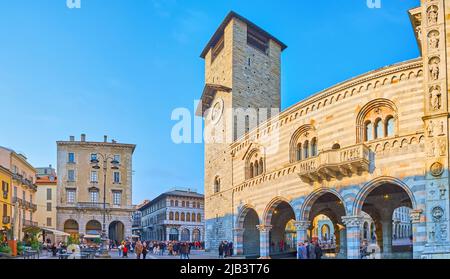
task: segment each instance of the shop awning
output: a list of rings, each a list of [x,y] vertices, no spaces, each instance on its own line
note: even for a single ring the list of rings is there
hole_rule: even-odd
[[[67,236],[67,237],[71,235],[65,232],[53,229],[47,228],[42,228],[42,232],[43,230],[46,233],[52,234],[56,236]]]
[[[101,238],[101,236],[99,235],[91,235],[87,234],[89,235],[84,235],[83,238],[88,239],[94,239]]]

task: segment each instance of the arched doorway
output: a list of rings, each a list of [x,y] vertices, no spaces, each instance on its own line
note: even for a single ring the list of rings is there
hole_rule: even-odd
[[[79,227],[78,223],[74,220],[70,219],[71,220],[66,220],[64,224],[64,231],[72,236],[78,236],[79,232]]]
[[[190,232],[189,230],[185,228],[185,229],[182,230],[181,235],[181,241],[188,242],[190,241]]]
[[[372,183],[358,196],[355,211],[355,215],[359,215],[362,210],[368,214],[373,219],[375,232],[373,242],[379,246],[381,253],[381,257],[386,259],[409,258],[413,258],[413,249],[411,241],[405,242],[398,238],[398,231],[396,231],[397,213],[402,210],[408,212],[413,208],[415,203],[413,195],[405,185],[399,184],[389,181],[378,183]],[[404,214],[409,218],[409,213]]]
[[[102,226],[100,222],[96,220],[90,220],[86,225],[86,234],[91,235],[101,235],[102,231]]]
[[[172,241],[179,241],[179,233],[178,229],[174,228],[171,228],[169,232],[169,240]]]
[[[292,253],[296,253],[296,231],[294,225],[293,225],[296,219],[295,214],[293,209],[289,203],[285,201],[277,201],[272,204],[266,216],[266,224],[270,224],[271,228],[269,235],[269,246],[270,244],[269,254],[271,257],[284,255]]]
[[[199,229],[194,229],[193,232],[192,237],[192,241],[196,242],[197,241],[201,241],[201,233]]]
[[[311,224],[310,230],[308,231],[308,235],[311,241],[319,241],[324,254],[332,258],[346,258],[347,248],[347,233],[342,221],[342,217],[346,216],[346,212],[343,200],[338,193],[330,190],[321,190],[310,195],[306,200],[302,207],[302,212],[304,220],[308,220]],[[320,239],[319,220],[328,225],[330,230],[329,240],[325,241]]]
[[[119,243],[125,239],[125,227],[123,223],[119,221],[113,221],[109,226],[109,237],[110,241],[112,241],[116,243]]]
[[[260,224],[258,215],[254,209],[248,209],[242,214],[243,218],[240,227],[243,228],[243,236],[242,240],[243,244],[243,254],[248,257],[259,257],[260,253],[260,236],[259,231],[257,227]]]

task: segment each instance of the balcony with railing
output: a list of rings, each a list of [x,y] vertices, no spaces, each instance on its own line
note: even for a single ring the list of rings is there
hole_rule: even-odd
[[[359,144],[357,145],[346,148],[321,152],[318,156],[299,162],[299,167],[300,169],[299,174],[300,178],[306,182],[313,182],[354,175],[361,171],[368,171],[370,163],[370,151],[368,147],[363,144]]]
[[[23,227],[37,227],[38,225],[38,223],[33,221],[27,220],[23,220]]]

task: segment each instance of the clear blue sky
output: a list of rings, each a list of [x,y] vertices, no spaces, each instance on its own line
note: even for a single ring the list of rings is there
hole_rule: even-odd
[[[153,198],[171,187],[193,187],[203,192],[203,148],[202,144],[176,145],[171,142],[171,130],[175,122],[171,121],[172,110],[183,106],[194,112],[193,102],[201,96],[204,80],[204,65],[199,56],[204,46],[229,11],[234,10],[267,30],[289,46],[283,55],[282,76],[282,107],[286,108],[311,94],[344,80],[383,66],[418,57],[418,51],[407,13],[408,9],[419,6],[419,0],[382,0],[382,9],[368,9],[366,0],[268,1],[216,0],[212,1],[186,0],[82,0],[82,9],[67,9],[65,0],[0,0],[0,107],[1,121],[0,144],[25,153],[34,166],[56,165],[56,141],[86,133],[89,140],[101,141],[104,133],[121,142],[137,144],[134,160],[134,203]]]

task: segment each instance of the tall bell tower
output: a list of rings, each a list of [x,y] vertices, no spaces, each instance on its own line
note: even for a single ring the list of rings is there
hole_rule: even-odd
[[[233,203],[231,194],[233,185],[232,168],[232,158],[228,148],[233,142],[244,135],[257,125],[280,111],[281,99],[280,95],[281,85],[281,54],[286,45],[250,21],[234,12],[230,12],[214,34],[202,52],[201,56],[205,61],[205,86],[197,112],[197,116],[202,116],[205,120],[205,209],[207,246],[213,247],[223,240],[232,240],[233,220]]]

